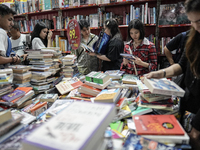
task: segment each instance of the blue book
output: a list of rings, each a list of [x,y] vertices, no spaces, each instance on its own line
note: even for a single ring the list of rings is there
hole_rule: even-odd
[[[123,145],[123,150],[139,150],[146,149],[159,150],[163,149],[161,150],[178,150],[178,149],[174,147],[168,146],[164,144],[154,141],[153,140],[142,137],[140,135],[136,135],[131,133],[125,142],[124,147]]]

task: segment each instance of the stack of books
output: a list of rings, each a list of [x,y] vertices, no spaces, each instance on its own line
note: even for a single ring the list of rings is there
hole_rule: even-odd
[[[13,83],[18,85],[19,86],[27,87],[32,85],[30,85],[30,80],[32,75],[31,71],[29,71],[31,67],[30,66],[20,65],[12,65],[14,66],[9,66],[9,69],[10,67],[13,71],[14,80]]]
[[[75,62],[76,58],[76,57],[75,55],[67,55],[65,56],[61,58],[60,57],[62,64],[62,68],[61,66],[62,70],[60,74],[65,76],[66,77],[73,77],[73,76],[75,73],[74,69],[76,68]]]

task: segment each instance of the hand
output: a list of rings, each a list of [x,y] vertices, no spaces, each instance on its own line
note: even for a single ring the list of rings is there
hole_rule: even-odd
[[[17,64],[21,63],[21,59],[17,56],[14,56],[16,57],[12,57],[14,58],[14,62],[16,62],[13,64]]]
[[[190,138],[190,143],[192,147],[196,150],[198,149],[199,150],[200,148],[200,131],[197,130],[193,127],[190,133],[188,133],[188,134]]]
[[[89,55],[92,56],[96,56],[96,53],[92,52],[89,52]]]
[[[52,31],[50,29],[49,32],[47,36],[47,39],[51,39],[52,35]]]
[[[129,60],[124,58],[123,59],[123,63],[125,67],[129,62]]]
[[[23,61],[25,61],[28,55],[29,54],[24,54],[21,56],[23,59]]]
[[[133,62],[138,65],[141,65],[141,67],[143,62],[139,57],[135,57],[135,60]]]
[[[163,78],[163,74],[164,74],[162,70],[158,70],[160,71],[153,71],[147,74],[144,74],[144,77],[149,78],[147,79],[153,78],[157,78],[158,79]]]

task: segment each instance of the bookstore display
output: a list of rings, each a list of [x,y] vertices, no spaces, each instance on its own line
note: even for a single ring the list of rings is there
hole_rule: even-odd
[[[150,79],[144,78],[144,83],[139,76],[131,74],[126,74],[122,70],[93,71],[85,75],[80,74],[77,67],[77,57],[71,52],[81,46],[87,52],[93,52],[99,55],[104,55],[110,36],[102,31],[105,20],[112,18],[117,19],[124,43],[126,42],[127,30],[127,26],[131,19],[139,19],[143,22],[147,38],[156,45],[157,52],[158,56],[163,53],[163,49],[167,42],[180,32],[189,29],[190,25],[184,10],[184,2],[180,0],[176,3],[171,1],[170,2],[162,1],[158,12],[157,0],[137,0],[133,1],[121,0],[88,0],[84,1],[68,0],[14,0],[14,3],[8,3],[9,7],[18,13],[13,17],[19,24],[21,33],[31,33],[38,21],[43,21],[53,33],[51,47],[39,49],[29,49],[28,47],[24,50],[27,55],[28,65],[10,65],[5,69],[0,69],[0,149],[74,149],[96,150],[117,149],[129,150],[132,149],[171,149],[176,150],[181,149],[191,149],[189,136],[179,122],[178,105],[180,98],[184,96],[185,91],[172,81],[168,79]],[[78,23],[82,19],[89,20],[91,32],[95,34],[99,37],[97,42],[91,47],[81,43],[81,35]],[[120,53],[122,57],[131,61],[135,61],[135,55]],[[160,32],[156,34],[156,28],[160,28]],[[160,63],[157,68],[162,67]],[[173,31],[171,35],[168,32]]]

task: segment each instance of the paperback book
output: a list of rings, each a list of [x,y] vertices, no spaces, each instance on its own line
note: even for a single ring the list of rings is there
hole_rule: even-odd
[[[16,90],[15,90],[12,92],[6,95],[2,96],[2,98],[3,100],[11,102],[13,100],[24,95],[26,93],[23,91],[18,89]]]
[[[165,79],[152,79],[154,78],[150,79],[144,78],[144,84],[149,88],[150,92],[154,94],[158,94],[169,95],[169,96],[173,95],[183,97],[185,93],[186,92],[175,83],[172,81]]]

